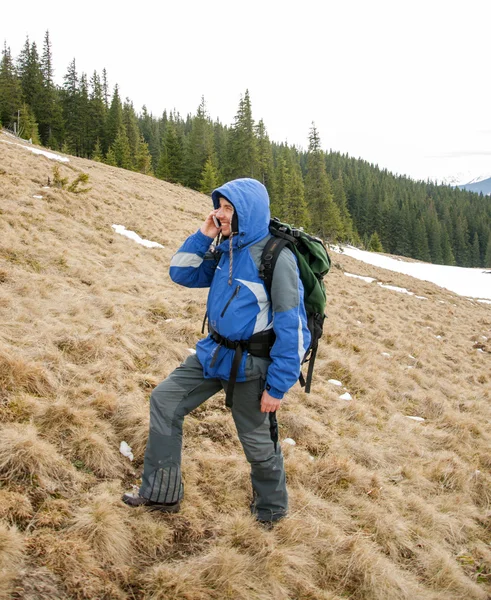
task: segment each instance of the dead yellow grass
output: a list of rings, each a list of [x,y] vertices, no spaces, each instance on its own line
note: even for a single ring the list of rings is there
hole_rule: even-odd
[[[43,189],[55,163],[11,144],[0,134],[0,515],[0,587],[5,597],[36,599],[157,599],[332,600],[349,597],[355,600],[439,600],[484,599],[491,596],[491,504],[490,307],[455,295],[438,287],[333,254],[333,268],[328,277],[329,317],[317,361],[312,393],[306,396],[297,385],[284,401],[279,416],[281,439],[294,438],[296,446],[283,445],[290,492],[290,516],[271,532],[259,528],[248,513],[250,474],[221,393],[186,418],[183,455],[186,495],[180,514],[164,516],[126,508],[120,502],[120,494],[138,481],[148,432],[149,391],[184,360],[200,335],[206,290],[187,290],[171,283],[167,272],[171,256],[209,209],[209,200],[195,192],[134,173],[75,158],[60,166],[60,176],[74,179],[81,171],[89,173],[91,192],[82,196],[58,189]],[[165,248],[149,250],[113,232],[111,224],[121,224],[145,238],[160,242]],[[374,277],[379,281],[411,290],[423,300],[344,276],[344,272]],[[134,449],[134,463],[121,456],[118,449],[123,439]],[[353,397],[349,402],[338,397],[347,391]]]

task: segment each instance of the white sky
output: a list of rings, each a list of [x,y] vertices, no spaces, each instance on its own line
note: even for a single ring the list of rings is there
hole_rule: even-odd
[[[155,114],[175,107],[183,114],[194,112],[204,94],[210,115],[228,124],[233,120],[241,94],[249,88],[255,120],[264,119],[271,139],[306,146],[310,123],[315,120],[324,149],[331,148],[415,178],[441,178],[462,173],[465,180],[491,172],[491,90],[489,36],[491,4],[488,0],[414,0],[410,1],[382,0],[304,0],[300,2],[269,0],[238,2],[221,0],[168,2],[148,0],[134,5],[88,0],[74,8],[61,0],[25,1],[20,14],[2,20],[0,39],[5,40],[17,57],[28,34],[41,50],[45,29],[49,29],[53,46],[56,81],[60,84],[69,62],[75,57],[80,72],[107,69],[111,86],[118,82],[123,97],[130,97],[139,111],[144,103]]]

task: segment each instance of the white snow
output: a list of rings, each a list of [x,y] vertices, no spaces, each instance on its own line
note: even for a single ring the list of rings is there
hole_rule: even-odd
[[[165,248],[161,244],[141,238],[138,234],[133,231],[127,229],[122,225],[114,225],[113,223],[112,227],[115,231],[117,233],[121,235],[125,236],[143,246],[149,248]]]
[[[296,446],[296,442],[291,438],[287,438],[282,441],[287,445]]]
[[[33,195],[33,198],[36,199],[41,199],[44,197],[40,195]]]
[[[349,277],[360,279],[368,283],[372,283],[372,282],[376,281],[376,279],[371,277],[362,276],[346,272],[344,274]]]
[[[337,386],[342,386],[342,382],[339,381],[334,379],[330,379],[329,381],[328,379],[328,383],[332,383],[330,384]]]
[[[188,352],[191,354],[196,354],[196,350],[193,348],[188,348]]]
[[[398,286],[393,286],[379,282],[377,283],[380,287],[401,293],[404,293],[410,295],[414,295],[414,293],[409,291],[405,288],[397,287]]]
[[[120,452],[123,456],[128,457],[130,461],[133,461],[134,457],[133,453],[132,452],[132,448],[124,441],[123,440],[120,444],[120,449],[119,447]]]
[[[467,268],[416,262],[408,262],[381,254],[361,250],[351,246],[343,247],[344,254],[366,263],[392,271],[408,275],[424,281],[428,281],[462,296],[480,299],[491,300],[491,271],[478,268]]]
[[[347,392],[346,393],[339,396],[339,399],[348,401],[351,400],[352,400],[352,396]]]
[[[385,357],[389,357],[391,356],[390,353],[384,352],[382,352],[381,355]]]
[[[420,296],[416,295],[415,298],[423,300],[427,300],[429,298],[422,296]]]
[[[56,160],[60,162],[69,162],[69,159],[61,156],[52,152],[45,151],[18,143],[8,141],[2,139],[1,141],[12,145],[16,145],[25,149],[33,153],[38,155],[42,155],[52,160]]]
[[[412,416],[406,415],[406,418],[419,422],[424,422],[425,420],[424,418],[416,416]]]

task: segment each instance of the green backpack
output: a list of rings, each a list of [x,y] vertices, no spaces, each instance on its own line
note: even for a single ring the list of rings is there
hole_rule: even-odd
[[[262,253],[259,275],[264,281],[268,293],[271,297],[271,288],[275,265],[281,251],[286,247],[292,251],[297,259],[300,275],[304,288],[304,301],[307,318],[307,322],[311,335],[311,343],[304,357],[302,364],[308,361],[309,365],[306,379],[300,374],[299,380],[306,393],[310,392],[313,371],[319,340],[322,335],[325,316],[326,294],[323,278],[329,271],[331,263],[326,247],[322,240],[292,226],[282,223],[276,217],[270,221],[269,230],[272,236],[268,241]]]

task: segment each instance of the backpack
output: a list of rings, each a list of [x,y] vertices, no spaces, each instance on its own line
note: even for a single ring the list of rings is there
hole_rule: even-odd
[[[262,253],[259,274],[264,283],[270,297],[275,265],[281,251],[286,247],[290,249],[296,257],[304,290],[304,301],[307,318],[307,323],[311,336],[311,343],[301,363],[309,363],[306,380],[301,372],[299,379],[301,386],[305,388],[306,393],[310,392],[313,370],[318,347],[318,342],[322,335],[325,317],[326,293],[323,278],[330,270],[331,261],[325,245],[322,240],[306,233],[302,230],[281,222],[276,217],[270,221],[269,230],[272,236],[266,244]]]

